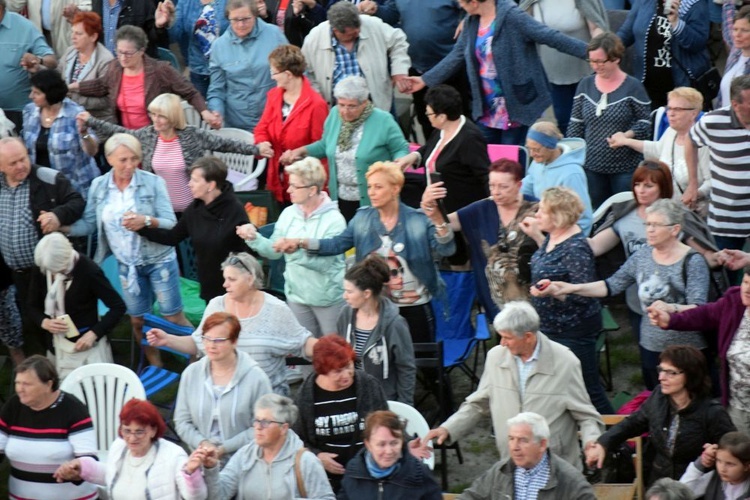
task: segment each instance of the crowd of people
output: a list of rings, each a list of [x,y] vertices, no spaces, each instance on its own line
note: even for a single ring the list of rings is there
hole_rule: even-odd
[[[0,141],[0,337],[14,364],[15,392],[0,410],[0,452],[10,460],[10,498],[127,498],[202,499],[379,498],[440,500],[441,490],[424,461],[430,439],[441,445],[458,441],[489,416],[499,457],[458,498],[596,498],[583,468],[598,468],[630,438],[647,433],[643,478],[650,499],[738,499],[750,496],[750,357],[750,255],[742,251],[750,234],[750,65],[750,7],[723,1],[721,26],[729,55],[721,78],[706,47],[712,18],[707,0],[634,0],[623,24],[610,32],[609,2],[598,0],[198,0],[57,2],[0,0],[0,106],[5,136]],[[458,408],[442,408],[445,420],[419,439],[409,435],[388,401],[413,406],[418,389],[437,374],[417,369],[414,345],[439,341],[435,307],[459,300],[442,276],[457,271],[474,273],[477,302],[499,344],[488,352],[478,387]],[[164,437],[168,426],[152,403],[135,399],[122,406],[119,436],[99,462],[92,420],[84,403],[60,389],[60,381],[81,365],[114,362],[109,335],[125,316],[148,364],[161,367],[161,347],[194,357],[181,376],[173,418],[179,446]],[[602,330],[602,298],[623,294],[647,395],[624,421],[606,430],[601,416],[615,411],[598,373],[597,340]],[[283,209],[272,229],[254,226],[235,192],[227,165],[206,150],[268,159],[258,182]],[[192,247],[204,313],[194,326],[185,314],[179,245]],[[408,144],[416,135],[397,109],[397,96],[410,93],[425,144]],[[184,337],[144,327],[144,316],[156,308],[167,321],[195,329]],[[284,259],[283,290],[265,290],[268,262]],[[213,130],[230,127],[253,133],[251,141],[226,139]],[[298,386],[300,372],[287,366],[290,356],[312,363]],[[496,159],[494,146],[517,146],[518,157]],[[114,280],[100,268],[108,257],[114,262]],[[188,124],[191,106],[205,124]],[[184,72],[165,59],[183,60]]]

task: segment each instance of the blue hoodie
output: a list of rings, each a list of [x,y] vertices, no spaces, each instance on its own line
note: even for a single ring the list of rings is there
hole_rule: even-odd
[[[562,154],[555,160],[548,164],[532,162],[527,171],[527,175],[523,180],[522,195],[541,199],[541,194],[550,187],[563,186],[570,188],[580,196],[584,204],[584,211],[578,222],[584,234],[588,237],[592,223],[592,208],[588,188],[586,176],[582,166],[585,160],[586,152],[586,144],[584,140],[579,138],[561,139],[558,145],[562,150]]]

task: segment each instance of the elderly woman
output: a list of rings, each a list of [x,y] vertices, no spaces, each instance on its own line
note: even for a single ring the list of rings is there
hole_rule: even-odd
[[[276,248],[281,251],[294,252],[303,247],[313,254],[324,256],[341,254],[353,247],[356,248],[355,260],[360,261],[370,254],[376,254],[386,259],[391,270],[391,278],[388,284],[391,297],[399,307],[400,313],[407,321],[413,342],[434,342],[435,337],[431,301],[433,297],[444,298],[444,285],[439,276],[433,255],[448,256],[455,252],[454,233],[447,223],[437,226],[433,225],[424,214],[400,202],[399,195],[404,183],[404,176],[399,166],[394,163],[377,162],[368,169],[366,176],[372,206],[358,210],[344,232],[332,238],[324,239],[287,239],[277,241]]]
[[[747,352],[744,348],[746,341],[744,332],[750,319],[750,271],[748,255],[735,251],[725,250],[720,252],[731,259],[739,260],[745,266],[741,285],[729,288],[718,301],[696,307],[677,304],[670,306],[660,303],[655,303],[647,310],[652,324],[672,332],[697,330],[707,332],[715,332],[720,362],[719,380],[721,391],[722,404],[727,407],[731,418],[739,430],[746,433],[750,432],[750,393],[746,384],[747,377],[744,368],[748,362]]]
[[[185,451],[179,446],[163,438],[167,427],[157,408],[148,401],[132,399],[123,405],[119,415],[120,422],[119,437],[112,443],[106,464],[87,457],[77,458],[60,466],[54,474],[58,481],[88,481],[105,487],[109,498],[114,500],[133,498],[153,498],[163,500],[203,500],[207,498],[206,487],[200,469],[201,461],[196,457],[188,457]]]
[[[231,26],[217,39],[213,42],[209,63],[210,83],[207,96],[208,104],[213,116],[213,125],[217,127],[222,125],[252,131],[259,121],[266,102],[266,94],[273,86],[267,58],[273,49],[288,42],[280,30],[258,18],[259,14],[257,2],[253,0],[227,0],[224,14]]]
[[[617,33],[626,47],[633,46],[633,76],[643,83],[653,103],[654,108],[664,105],[666,93],[673,88],[694,84],[695,80],[711,68],[710,56],[707,45],[710,28],[709,3],[689,0],[673,2],[663,2],[656,0],[633,0],[628,16]]]
[[[535,219],[528,218],[522,222],[521,228],[537,241],[539,248],[531,258],[531,283],[537,283],[544,278],[573,283],[588,283],[595,277],[594,256],[581,229],[577,223],[584,209],[583,202],[573,190],[563,187],[553,187],[543,191]],[[542,297],[535,293],[537,289],[531,286],[532,304],[540,316],[540,328],[550,339],[568,347],[580,359],[583,378],[592,403],[600,414],[610,414],[614,412],[601,384],[597,367],[596,340],[601,329],[601,315],[599,301],[585,297],[569,297],[563,301],[548,297]]]
[[[524,178],[521,192],[524,196],[539,199],[547,188],[559,186],[567,187],[576,193],[584,205],[584,210],[577,223],[585,235],[589,234],[592,223],[592,210],[585,173],[583,166],[586,155],[586,143],[582,139],[576,138],[563,139],[563,135],[554,123],[543,121],[533,124],[527,135],[526,146],[532,161]]]
[[[141,142],[143,153],[142,169],[160,175],[165,181],[174,212],[180,215],[193,200],[193,196],[189,187],[189,167],[208,150],[253,155],[269,156],[273,153],[267,143],[256,145],[221,137],[216,134],[186,124],[185,116],[179,95],[165,93],[154,98],[147,107],[153,123],[137,130],[130,130],[92,117],[87,113],[81,113],[78,117],[79,125],[84,131],[91,127],[101,135],[110,135],[114,133],[129,133]]]
[[[0,452],[11,462],[8,492],[10,498],[36,498],[68,500],[97,497],[96,485],[86,482],[56,482],[53,475],[60,465],[69,460],[88,456],[95,460],[97,451],[96,436],[91,418],[85,405],[73,396],[59,390],[59,378],[51,361],[41,355],[33,355],[15,367],[15,392],[4,405],[0,413]]]
[[[101,42],[103,32],[101,16],[93,12],[79,11],[72,19],[72,44],[65,52],[60,60],[57,68],[68,85],[78,82],[102,78],[106,74],[108,65],[114,58],[112,54]],[[88,97],[82,96],[77,92],[70,92],[70,98],[84,108],[94,116],[99,119],[111,122],[115,121],[114,111],[111,107],[107,97]]]
[[[587,465],[602,467],[607,450],[615,449],[628,439],[648,433],[645,455],[651,459],[643,461],[646,487],[662,477],[679,479],[691,462],[701,455],[705,443],[716,443],[725,433],[736,430],[725,410],[710,397],[710,381],[705,359],[699,350],[689,346],[674,345],[665,349],[659,357],[658,374],[659,383],[650,396],[636,412],[600,436],[596,445],[586,450]]]
[[[95,179],[92,184],[83,217],[69,228],[70,236],[81,236],[97,233],[95,261],[101,263],[108,255],[113,254],[118,264],[118,274],[122,283],[123,294],[135,339],[140,343],[142,337],[143,315],[150,312],[155,298],[165,319],[181,325],[191,325],[185,317],[179,290],[179,271],[174,248],[150,242],[135,232],[146,227],[158,227],[169,228],[175,225],[175,216],[171,208],[165,182],[162,178],[137,168],[142,159],[140,142],[129,134],[115,134],[105,144],[106,159],[113,166],[111,171]],[[146,354],[150,363],[160,365],[157,349],[146,348]]]
[[[584,139],[587,146],[586,160],[584,164],[592,206],[595,210],[611,195],[628,190],[631,177],[641,158],[640,154],[633,150],[621,148],[612,149],[609,144],[611,136],[617,132],[624,132],[625,136],[643,140],[650,136],[651,128],[650,117],[651,105],[650,100],[642,84],[636,79],[626,74],[620,67],[620,62],[626,51],[619,38],[611,33],[602,33],[591,40],[588,45],[589,62],[595,74],[584,78],[578,85],[567,135]]]
[[[696,121],[703,107],[703,97],[699,91],[689,87],[680,87],[668,92],[667,97],[668,101],[666,110],[669,126],[658,141],[640,140],[626,137],[622,132],[615,133],[611,138],[610,143],[611,147],[618,147],[625,146],[641,153],[648,159],[657,159],[670,167],[673,183],[673,199],[679,202],[687,189],[689,180],[687,166],[685,159],[685,143],[690,140],[689,135],[690,129]],[[706,218],[711,187],[710,162],[708,148],[699,148],[698,153],[698,181],[699,187],[696,211]]]
[[[195,263],[200,290],[200,297],[207,302],[224,293],[221,264],[231,252],[241,252],[246,248],[243,242],[237,239],[235,234],[237,226],[248,224],[248,217],[244,208],[235,195],[232,185],[227,179],[228,168],[221,159],[211,156],[206,156],[196,160],[189,169],[190,175],[188,185],[193,200],[185,209],[174,227],[169,229],[161,228],[143,228],[137,233],[149,240],[163,245],[176,246],[189,237],[195,253]]]
[[[362,431],[366,416],[372,411],[388,409],[387,400],[381,384],[378,380],[362,371],[355,369],[356,353],[347,341],[336,335],[326,335],[313,348],[313,367],[315,371],[303,383],[296,396],[296,403],[300,410],[299,417],[293,425],[293,430],[302,440],[306,448],[317,455],[327,472],[334,491],[338,491],[347,463],[363,448]]]
[[[71,83],[68,89],[86,97],[108,97],[109,107],[116,116],[117,122],[126,128],[133,130],[142,128],[152,124],[146,108],[158,95],[169,92],[177,94],[200,112],[205,121],[213,120],[213,116],[207,111],[205,101],[198,91],[176,70],[168,62],[155,60],[144,53],[148,43],[146,34],[141,28],[127,24],[116,31],[116,52],[117,60],[110,63],[105,75],[99,78]]]
[[[376,378],[382,383],[387,399],[413,405],[413,397],[416,380],[416,371],[413,348],[406,319],[399,315],[397,306],[386,296],[382,294],[383,288],[390,280],[390,269],[385,261],[380,256],[370,255],[350,268],[344,277],[344,298],[347,304],[339,316],[337,323],[338,334],[343,337],[354,347],[357,358],[355,366]]]
[[[116,327],[126,310],[125,303],[95,262],[76,251],[66,237],[58,232],[45,235],[37,244],[34,254],[35,263],[39,272],[32,273],[30,277],[28,310],[31,322],[52,334],[47,343],[46,348],[54,347],[55,362],[60,379],[64,378],[74,369],[85,364],[113,361],[111,349],[106,336]],[[99,299],[109,309],[100,319],[98,313],[98,303]]]
[[[437,208],[437,201],[448,194],[442,182],[429,185],[423,195],[421,207],[435,225],[440,226],[447,222],[454,231],[461,231],[469,243],[470,259],[477,283],[479,299],[486,312],[488,318],[495,318],[504,303],[515,300],[528,298],[528,289],[530,282],[530,258],[539,245],[521,230],[521,221],[537,212],[537,204],[524,198],[521,193],[523,168],[518,162],[502,159],[491,164],[489,168],[489,184],[490,198],[478,201],[453,213],[448,214],[448,221]]]
[[[49,167],[62,172],[71,183],[74,189],[86,197],[91,182],[100,172],[93,157],[99,151],[96,136],[78,132],[75,116],[85,110],[66,96],[68,88],[58,71],[44,69],[30,75],[31,92],[29,96],[32,101],[23,108],[23,138],[32,164]]]
[[[293,162],[297,158],[309,155],[319,158],[327,158],[329,169],[329,189],[332,199],[337,200],[339,208],[347,221],[352,220],[357,209],[371,204],[365,175],[370,165],[378,161],[391,161],[401,157],[408,153],[408,145],[400,128],[391,114],[382,110],[375,108],[368,98],[369,92],[365,78],[353,76],[340,80],[333,91],[338,104],[332,109],[325,122],[322,138],[316,142],[284,153],[279,161],[286,164]]]
[[[204,354],[208,351],[209,346],[203,342],[204,322],[214,312],[229,312],[240,320],[241,329],[236,348],[250,355],[260,366],[270,379],[274,392],[286,396],[290,391],[285,377],[287,356],[312,356],[313,348],[317,340],[301,326],[285,303],[261,290],[264,278],[261,266],[256,259],[247,253],[231,254],[222,264],[226,295],[216,297],[207,304],[202,321],[191,337],[181,337],[167,334],[158,328],[147,332],[150,345],[170,347],[192,355],[199,353]]]
[[[440,488],[426,465],[406,451],[406,445],[404,424],[396,413],[389,411],[376,411],[368,415],[362,435],[365,447],[348,463],[340,491],[338,495],[339,500],[376,498],[377,496],[394,500],[439,500],[443,498]]]
[[[312,87],[309,80],[304,74],[307,65],[300,49],[292,45],[281,45],[272,51],[268,58],[272,78],[277,86],[268,92],[263,114],[253,132],[255,142],[269,142],[275,154],[269,161],[266,180],[266,188],[272,192],[277,200],[282,203],[290,203],[289,178],[280,168],[280,159],[282,152],[309,144],[322,138],[325,119],[329,113],[327,103]]]
[[[205,467],[204,471],[208,485],[209,497],[213,499],[241,498],[248,500],[285,500],[293,498],[306,498],[322,500],[331,500],[335,498],[321,463],[312,452],[304,448],[304,443],[291,428],[298,419],[298,410],[291,399],[275,394],[266,394],[255,402],[253,424],[255,439],[238,451],[220,473],[212,453],[199,450],[193,456],[202,456]]]
[[[197,362],[188,366],[182,374],[178,391],[174,419],[176,431],[181,440],[194,450],[200,448],[213,449],[216,458],[223,458],[223,463],[239,449],[252,441],[254,435],[248,431],[253,423],[253,406],[260,397],[273,391],[268,377],[258,363],[245,352],[236,349],[241,329],[239,319],[226,312],[214,312],[203,320],[202,340],[206,355]]]
[[[580,280],[576,283],[568,283],[568,279],[558,277],[553,269],[543,270],[535,276],[538,287],[531,291],[535,297],[559,296],[572,294],[584,297],[606,297],[621,293],[633,284],[637,284],[638,298],[643,311],[657,301],[665,303],[671,307],[705,303],[708,295],[709,271],[705,259],[679,240],[683,219],[683,207],[671,200],[657,200],[646,211],[646,234],[647,244],[634,253],[617,272],[606,280],[591,282]],[[694,329],[688,334],[671,331],[664,332],[654,326],[644,317],[641,323],[640,350],[643,376],[646,387],[651,391],[658,383],[657,365],[660,353],[668,346],[676,344],[690,345],[698,349],[707,350],[707,344],[701,332]],[[562,304],[567,304],[572,298],[568,297]],[[541,300],[550,301],[554,299],[546,298]]]
[[[284,168],[289,183],[287,191],[293,205],[284,209],[275,225],[273,234],[267,239],[250,223],[237,228],[237,235],[244,239],[248,246],[265,258],[276,259],[285,258],[286,264],[284,274],[285,281],[284,290],[288,305],[302,326],[318,338],[325,334],[336,333],[336,321],[343,304],[344,255],[335,255],[319,258],[300,252],[285,254],[276,251],[273,246],[279,239],[328,238],[338,235],[346,229],[346,223],[337,206],[323,189],[326,182],[326,171],[317,158],[305,158]]]

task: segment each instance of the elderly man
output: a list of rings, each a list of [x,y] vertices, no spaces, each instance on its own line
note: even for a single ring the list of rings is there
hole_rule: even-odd
[[[595,496],[592,488],[581,472],[549,450],[550,429],[544,418],[538,414],[530,412],[523,412],[507,421],[510,459],[504,459],[497,463],[484,474],[475,480],[470,488],[464,491],[458,498],[462,500],[488,500],[498,498],[534,498],[539,500],[558,499],[595,500]]]
[[[17,299],[23,318],[28,317],[25,312],[28,293],[29,275],[34,264],[34,250],[41,236],[58,230],[61,225],[70,225],[82,216],[85,206],[84,200],[62,173],[47,167],[41,167],[31,164],[27,150],[22,141],[16,138],[2,138],[0,142],[0,251],[5,262],[12,271],[14,283],[17,289]]]
[[[430,431],[422,441],[436,438],[439,445],[448,439],[457,440],[476,425],[482,416],[489,415],[492,419],[497,447],[503,462],[509,457],[507,419],[524,410],[537,412],[546,419],[555,437],[550,445],[551,451],[581,470],[579,435],[588,448],[594,445],[605,426],[592,404],[584,385],[579,360],[569,349],[549,339],[539,331],[539,316],[529,303],[520,301],[506,303],[492,324],[501,337],[501,345],[491,349],[486,358],[485,367],[477,391],[468,396],[457,412],[439,427]]]
[[[409,88],[408,73],[411,63],[408,53],[408,44],[404,32],[388,25],[376,17],[360,15],[356,6],[346,1],[339,1],[328,10],[328,20],[312,29],[303,44],[302,51],[308,64],[308,71],[311,82],[331,106],[334,104],[332,90],[339,81],[348,76],[361,76],[366,79],[374,106],[389,112],[393,109],[393,84],[397,85],[401,92]]]
[[[27,72],[34,72],[43,66],[54,69],[58,64],[52,50],[47,44],[41,32],[27,19],[13,12],[7,11],[6,0],[0,0],[0,68],[0,107],[6,115],[16,126],[16,132],[20,131],[22,123],[22,109],[29,101],[29,95],[31,88]]]

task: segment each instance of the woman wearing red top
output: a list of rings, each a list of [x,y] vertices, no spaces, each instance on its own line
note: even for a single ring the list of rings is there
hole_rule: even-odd
[[[329,112],[327,103],[311,86],[310,82],[304,75],[306,62],[299,47],[291,45],[281,45],[271,52],[269,58],[271,76],[278,86],[268,92],[265,109],[261,118],[254,131],[254,139],[256,143],[269,142],[275,154],[269,160],[266,181],[266,187],[279,202],[289,204],[288,179],[283,170],[279,168],[279,158],[284,151],[291,150],[313,143],[322,137],[324,124]]]

